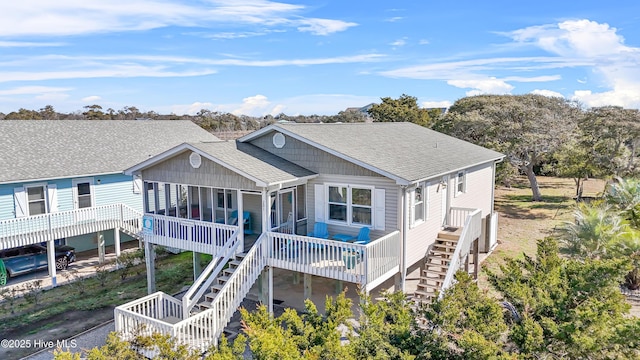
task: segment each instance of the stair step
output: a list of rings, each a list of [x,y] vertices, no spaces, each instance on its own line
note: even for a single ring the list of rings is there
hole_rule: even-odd
[[[424,271],[423,269],[423,274],[425,277],[429,277],[426,275],[431,275],[446,276],[447,272],[445,271],[437,271],[426,269]]]
[[[197,305],[201,311],[203,311],[211,308],[212,304],[211,302],[205,301],[206,302],[201,302],[197,304]]]
[[[422,277],[421,276],[420,281],[417,285],[418,287],[425,286],[434,286],[430,284],[427,282],[432,282],[438,284],[442,284],[444,280],[445,279],[437,278],[432,278]]]
[[[425,263],[424,269],[422,270],[432,270],[439,271],[444,270],[444,271],[448,270],[449,264],[443,264],[429,263]]]
[[[229,267],[237,268],[241,263],[241,260],[233,260],[229,262]]]
[[[436,298],[437,294],[434,292],[421,291],[417,290],[414,294],[418,297],[422,298],[426,298],[430,300]]]
[[[452,249],[442,250],[432,249],[430,251],[431,254],[441,256],[450,256],[454,254],[454,252]]]
[[[457,242],[445,241],[440,240],[442,241],[438,242],[437,242],[433,244],[434,249],[435,248],[448,249],[456,250],[455,249],[457,245]]]
[[[440,290],[441,288],[441,286],[432,285],[424,284],[418,284],[417,289],[417,290],[422,291],[433,291]]]
[[[223,270],[223,273],[227,275],[228,276],[229,276],[235,272],[236,268],[227,268]]]
[[[216,293],[218,292],[223,288],[224,284],[215,284],[211,286],[211,290]]]
[[[239,260],[245,259],[244,258],[247,254],[244,252],[242,253],[235,254],[235,258]]]
[[[461,234],[462,228],[454,228],[456,229],[444,230],[443,230],[438,233],[438,237],[443,239],[458,240]]]
[[[218,293],[216,292],[209,292],[204,295],[205,301],[211,302],[217,297]]]
[[[222,275],[224,276],[221,276],[217,277],[218,282],[222,284],[226,283],[230,278],[230,276]]]

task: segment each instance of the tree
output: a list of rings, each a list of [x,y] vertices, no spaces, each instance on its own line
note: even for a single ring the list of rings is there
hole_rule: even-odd
[[[580,109],[570,102],[562,98],[528,94],[529,95],[486,95],[467,97],[456,101],[447,114],[435,124],[434,129],[451,135],[504,153],[508,161],[526,175],[530,183],[534,201],[542,200],[534,168],[539,165],[561,146],[574,136]]]
[[[41,114],[38,112],[32,110],[28,110],[23,108],[19,108],[18,112],[12,112],[8,113],[5,117],[5,120],[41,120],[42,118]]]
[[[381,98],[382,104],[373,104],[368,111],[369,115],[377,122],[410,122],[427,127],[431,125],[432,121],[432,116],[439,112],[439,110],[431,111],[428,109],[418,107],[417,98],[404,94],[397,99],[393,99],[389,97],[385,97]]]
[[[619,284],[629,268],[627,259],[599,260],[586,259],[582,260],[564,259],[559,256],[557,242],[550,237],[539,241],[536,259],[525,255],[523,259],[510,259],[500,267],[500,274],[488,271],[489,281],[514,308],[514,324],[509,335],[521,354],[526,358],[599,359],[637,359],[640,355],[640,342],[634,332],[640,330],[640,319],[626,317],[629,307],[619,289]]]
[[[102,111],[102,107],[99,105],[96,104],[92,105],[83,106],[86,110],[83,114],[87,120],[100,120],[105,118],[105,114]]]
[[[544,167],[545,171],[552,173],[559,177],[572,178],[576,186],[576,198],[578,201],[582,198],[583,190],[584,180],[590,177],[605,175],[601,168],[597,166],[593,158],[591,149],[587,148],[584,143],[573,139],[569,139],[564,143],[552,154],[552,161],[547,163]]]
[[[52,105],[46,105],[45,107],[40,109],[39,112],[42,119],[47,120],[54,120],[59,119],[59,115],[55,110]]]

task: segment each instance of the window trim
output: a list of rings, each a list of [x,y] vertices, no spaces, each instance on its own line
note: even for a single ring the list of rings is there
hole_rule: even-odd
[[[85,183],[89,183],[89,190],[90,192],[89,197],[91,202],[91,206],[87,208],[96,207],[95,196],[95,192],[94,179],[92,176],[87,178],[78,178],[72,180],[73,195],[74,209],[82,209],[79,207],[80,203],[80,196],[87,196],[85,195],[79,195],[77,185]]]
[[[411,211],[410,224],[410,228],[416,227],[428,221],[429,217],[429,189],[430,183],[426,182],[421,182],[414,188],[409,192],[410,196]],[[415,214],[415,207],[417,204],[415,201],[415,192],[419,187],[422,191],[422,196],[423,218],[416,221]]]
[[[373,186],[356,184],[336,183],[324,183],[325,197],[324,201],[325,223],[353,227],[355,226],[360,227],[368,227],[374,230],[375,226],[375,187]],[[345,204],[347,212],[346,215],[346,221],[343,221],[330,219],[330,207],[331,203],[329,200],[329,187],[347,187],[347,198]],[[371,205],[365,205],[353,204],[352,193],[352,188],[370,190],[371,196]],[[352,221],[353,215],[353,206],[361,208],[369,208],[370,210],[371,224],[367,224],[355,222]]]
[[[466,193],[467,187],[467,172],[468,171],[464,170],[463,171],[459,171],[456,175],[456,179],[455,184],[456,185],[455,190],[455,195],[457,196],[461,194]],[[462,185],[462,190],[460,190],[460,185]],[[460,182],[460,179],[462,179],[462,182]]]
[[[41,214],[31,214],[30,207],[30,203],[29,196],[28,192],[29,188],[34,188],[41,187],[43,190],[44,201],[45,207],[45,212],[42,214],[46,214],[50,213],[50,209],[48,195],[48,183],[34,183],[32,184],[24,185],[24,191],[26,203],[26,216],[30,216],[43,215]]]

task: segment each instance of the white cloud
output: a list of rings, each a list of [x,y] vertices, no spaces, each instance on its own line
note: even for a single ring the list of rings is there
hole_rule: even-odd
[[[406,38],[402,38],[404,39],[399,39],[389,44],[392,46],[396,47],[400,47],[406,45]]]
[[[358,24],[333,19],[307,18],[299,14],[307,8],[302,5],[297,5],[265,0],[256,0],[239,2],[227,0],[214,0],[195,3],[180,3],[158,0],[121,0],[99,1],[67,0],[23,0],[14,2],[4,2],[0,14],[0,34],[6,37],[27,36],[47,36],[80,35],[96,33],[146,30],[171,26],[198,27],[205,27],[211,24],[244,24],[270,27],[277,26],[293,27],[317,35],[325,35],[345,30]]]
[[[0,95],[40,95],[48,93],[59,93],[66,92],[72,90],[72,88],[53,87],[39,86],[23,86],[15,88],[12,89],[0,90]]]
[[[94,95],[92,96],[88,96],[81,99],[84,102],[90,102],[94,103],[102,99],[100,96]]]
[[[452,80],[447,81],[448,84],[460,88],[471,88],[472,90],[466,92],[467,96],[470,96],[484,94],[508,94],[514,87],[502,80],[494,78],[487,78],[485,79]]]
[[[430,41],[426,39],[421,39],[420,41],[419,39],[419,44],[421,45],[425,45],[430,44]]]
[[[186,105],[171,105],[171,113],[182,115],[184,114],[193,115],[197,114],[200,110],[205,109],[215,111],[216,107],[212,103],[208,102],[196,102]]]
[[[242,100],[242,104],[238,107],[232,110],[231,113],[235,115],[251,115],[255,114],[262,115],[270,112],[270,108],[271,102],[263,95],[258,94],[254,96],[247,97]]]
[[[442,101],[425,101],[421,102],[422,107],[425,108],[447,108],[451,106],[453,102],[446,100]]]
[[[536,89],[532,91],[531,90],[531,94],[542,95],[542,96],[551,97],[557,97],[564,98],[564,96],[562,94],[555,91],[543,89]]]
[[[0,41],[0,47],[7,47],[5,48],[14,47],[55,47],[64,46],[65,44],[64,43],[54,42],[37,42],[15,41]]]
[[[403,17],[399,16],[394,16],[396,17],[392,17],[384,20],[387,22],[396,22],[401,20],[404,19]]]

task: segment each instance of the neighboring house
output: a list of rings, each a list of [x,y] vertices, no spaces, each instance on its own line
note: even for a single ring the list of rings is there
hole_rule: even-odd
[[[187,141],[211,141],[217,138],[189,121],[158,121],[2,120],[0,124],[0,208],[0,250],[34,243],[49,242],[50,258],[54,256],[53,242],[72,246],[79,252],[98,248],[104,253],[104,245],[114,245],[118,256],[122,231],[122,242],[137,238],[143,209],[142,196],[142,181],[123,174],[123,170],[169,148]],[[55,267],[50,266],[50,273],[55,287]]]
[[[144,233],[150,296],[116,308],[116,329],[126,336],[143,323],[151,331],[164,332],[191,346],[203,349],[215,342],[233,313],[258,277],[262,276],[261,296],[271,309],[273,293],[268,291],[273,267],[304,273],[305,289],[311,289],[311,275],[355,283],[368,292],[394,276],[398,287],[403,289],[408,268],[419,265],[429,269],[441,253],[447,264],[436,276],[439,289],[453,281],[453,274],[473,255],[473,248],[487,253],[495,243],[496,224],[493,209],[493,194],[496,164],[504,155],[410,123],[352,123],[348,124],[274,124],[249,134],[233,142],[185,143],[130,168],[125,173],[142,176],[145,183],[145,202]],[[160,292],[155,294],[153,255],[155,245],[169,246],[213,255],[213,259],[180,301]],[[152,314],[139,309],[161,309]],[[441,240],[447,236],[454,236],[455,240]]]

